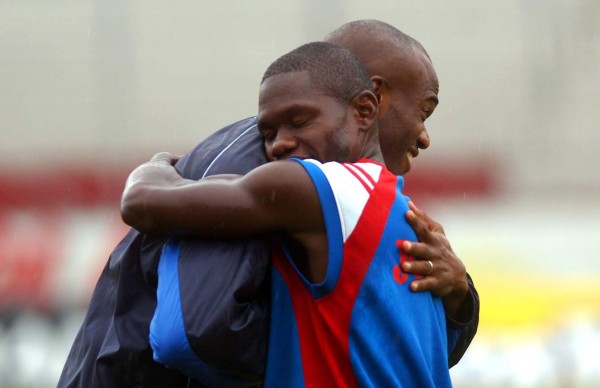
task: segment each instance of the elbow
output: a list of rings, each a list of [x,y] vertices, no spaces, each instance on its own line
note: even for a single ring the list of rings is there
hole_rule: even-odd
[[[143,233],[151,233],[155,232],[155,223],[150,212],[148,210],[147,202],[146,198],[149,196],[148,189],[141,188],[135,186],[126,188],[121,199],[121,217],[124,223],[134,228]]]

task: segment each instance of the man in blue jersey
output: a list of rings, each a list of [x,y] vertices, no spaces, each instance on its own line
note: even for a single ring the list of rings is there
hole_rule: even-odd
[[[385,168],[377,128],[378,101],[369,77],[360,60],[342,47],[327,42],[314,42],[302,46],[276,60],[267,70],[261,83],[259,98],[258,129],[264,139],[268,163],[243,176],[221,175],[198,181],[183,179],[172,166],[176,160],[162,154],[136,169],[127,180],[122,200],[122,215],[125,222],[145,233],[191,234],[204,238],[237,238],[274,233],[271,328],[265,386],[375,386],[440,387],[451,386],[448,367],[446,325],[442,299],[430,293],[413,293],[409,287],[409,276],[399,267],[405,259],[398,248],[405,240],[416,241],[416,234],[402,216],[409,210],[408,199],[402,194],[403,178],[395,175],[406,172],[406,167]],[[178,253],[166,248],[159,265],[158,309],[153,325],[173,328],[156,337],[153,345],[158,359],[193,376],[194,369],[181,360],[177,328],[182,318],[171,313],[180,307],[180,292],[172,292],[171,281],[164,286],[162,277],[177,276]],[[430,96],[429,109],[435,109],[438,87],[432,66],[424,60],[422,70],[431,82],[425,95]],[[396,150],[386,158],[401,167],[406,156]],[[215,380],[210,385],[218,386],[224,382]]]
[[[261,381],[264,368],[264,358],[256,355],[266,353],[268,292],[268,282],[263,281],[267,273],[268,249],[263,239],[246,239],[225,243],[195,239],[180,240],[179,276],[185,332],[193,352],[209,364],[252,381]],[[96,286],[87,315],[74,343],[58,386],[179,386],[188,382],[184,376],[153,361],[148,339],[150,322],[156,306],[157,263],[166,238],[149,236],[132,230],[114,250]],[[421,51],[413,49],[415,40],[384,23],[370,20],[350,23],[330,35],[331,41],[349,46],[352,51],[369,46],[373,49],[354,52],[364,61],[378,88],[377,95],[381,99],[380,134],[385,144],[393,145],[387,137],[398,131],[406,134],[406,143],[396,145],[399,150],[410,150],[411,157],[430,143],[421,121],[432,112],[414,92],[419,90],[424,82],[414,64]],[[403,263],[404,271],[425,274],[433,268],[433,272],[422,279],[412,281],[411,286],[419,285],[417,291],[431,291],[444,298],[448,313],[447,326],[450,343],[449,366],[455,365],[464,353],[476,332],[479,312],[479,301],[475,289],[462,264],[453,252],[439,225],[417,210],[411,222],[422,243],[403,248],[418,260]],[[243,174],[266,162],[262,139],[256,129],[256,119],[252,117],[235,123],[215,133],[179,161],[176,167],[183,176],[194,180],[220,173]],[[221,257],[229,257],[228,266],[237,271],[224,270]],[[407,153],[404,166],[410,165]],[[359,40],[346,39],[353,36]]]

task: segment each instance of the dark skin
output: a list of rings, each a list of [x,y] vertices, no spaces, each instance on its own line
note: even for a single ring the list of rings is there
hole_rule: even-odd
[[[457,321],[467,321],[470,317],[468,307],[464,302],[468,292],[468,286],[466,282],[466,274],[464,266],[452,250],[439,224],[432,220],[424,213],[415,208],[412,212],[416,217],[408,216],[408,221],[415,230],[421,242],[403,246],[404,251],[417,259],[403,268],[406,272],[424,275],[423,279],[413,281],[410,288],[414,291],[429,291],[443,298],[444,303],[447,314]],[[329,160],[348,161],[356,160],[359,154],[355,152],[352,158],[346,155],[347,150],[338,148],[329,153],[322,153],[316,152],[320,143],[292,136],[298,118],[306,114],[306,110],[291,109],[287,107],[290,112],[297,114],[285,116],[286,122],[278,126],[278,138],[272,138],[272,126],[269,116],[274,110],[263,109],[263,114],[259,116],[259,124],[266,139],[266,151],[272,161],[277,158],[282,159],[294,156],[302,158],[312,158],[325,161]],[[297,264],[308,273],[312,274],[310,278],[317,279],[321,278],[327,265],[322,262],[311,266],[301,263]],[[278,101],[290,97],[290,88],[286,88],[277,97],[270,100]],[[168,224],[164,219],[160,224],[164,229],[151,231],[163,233],[172,233],[177,231],[166,229]],[[376,95],[379,100],[386,98],[387,91],[377,86]],[[417,137],[416,144],[424,144],[423,133],[417,131],[415,136]],[[382,156],[379,150],[377,154],[371,153],[371,158],[382,161]],[[430,260],[433,264],[433,271],[427,275],[430,268],[426,260]],[[328,144],[336,144],[330,138]],[[138,229],[144,231],[143,227],[134,226]],[[184,214],[190,214],[187,210]]]
[[[122,217],[126,223],[145,233],[192,234],[207,238],[236,238],[272,232],[285,232],[296,264],[308,279],[316,283],[321,282],[326,274],[328,262],[328,242],[320,204],[315,188],[303,167],[297,163],[288,161],[275,161],[257,168],[244,176],[216,176],[198,181],[192,181],[180,177],[172,166],[177,159],[168,153],[155,155],[152,161],[139,167],[128,178],[122,200]],[[260,92],[258,121],[260,131],[265,135],[269,157],[308,157],[323,161],[351,162],[363,158],[382,161],[376,130],[378,105],[375,95],[368,91],[361,92],[348,104],[343,104],[334,98],[314,90],[305,71],[274,76],[264,82]],[[284,155],[278,151],[280,142],[293,143],[296,151]]]

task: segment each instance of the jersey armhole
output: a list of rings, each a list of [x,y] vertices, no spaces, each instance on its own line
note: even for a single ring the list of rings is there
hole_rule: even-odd
[[[301,164],[311,179],[318,194],[326,229],[328,245],[328,260],[326,277],[323,282],[316,284],[310,282],[299,272],[292,259],[290,261],[297,273],[308,288],[315,299],[326,295],[333,290],[339,278],[341,270],[343,257],[343,236],[337,201],[328,180],[326,176],[319,166],[310,162],[294,158],[291,158],[295,161]],[[290,259],[289,252],[284,245],[282,247],[286,256]]]

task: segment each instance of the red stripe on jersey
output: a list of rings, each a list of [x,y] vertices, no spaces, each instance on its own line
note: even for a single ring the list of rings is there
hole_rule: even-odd
[[[363,174],[359,174],[354,168],[351,167],[356,167],[356,166],[343,163],[342,166],[346,168],[351,174],[359,180],[367,192],[370,193],[373,189],[375,182],[371,180],[369,180],[370,176],[364,172],[364,170],[356,168]],[[369,185],[368,181],[372,183]]]
[[[360,171],[364,176],[370,182],[372,187],[374,187],[376,183],[375,179],[363,168],[360,165],[356,164],[352,164],[351,166],[356,169]]]
[[[395,189],[397,178],[387,171],[383,171],[377,188],[367,202],[363,213],[369,216],[360,218],[353,232],[345,243],[343,262],[337,285],[328,295],[315,300],[290,263],[278,249],[274,253],[274,265],[283,277],[288,287],[291,297],[298,329],[302,365],[306,387],[342,386],[353,387],[357,385],[350,360],[349,338],[352,311],[358,294],[385,227],[388,215],[396,195]]]

